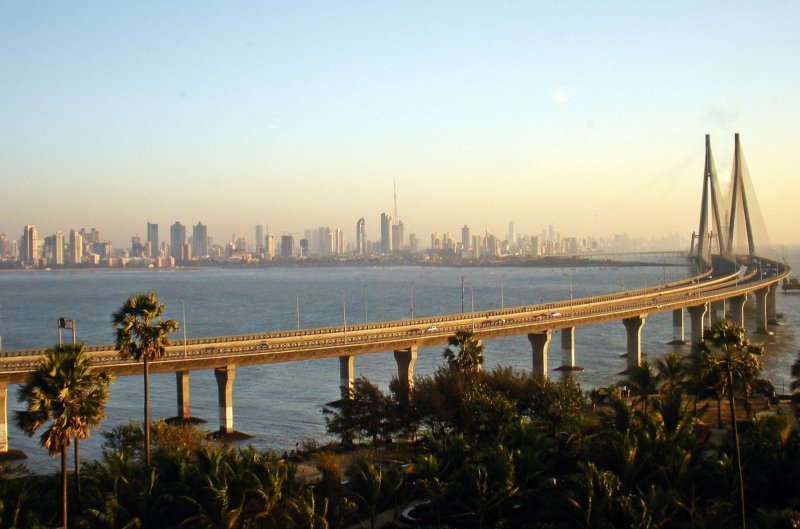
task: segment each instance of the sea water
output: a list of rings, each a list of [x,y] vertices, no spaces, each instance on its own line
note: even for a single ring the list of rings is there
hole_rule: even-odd
[[[294,329],[308,328],[410,318],[453,313],[486,310],[581,297],[644,287],[690,275],[689,269],[674,261],[663,266],[551,268],[509,267],[461,268],[413,266],[385,266],[226,268],[171,270],[10,272],[0,274],[0,333],[3,350],[49,347],[56,342],[58,317],[75,320],[78,341],[90,344],[114,342],[111,315],[133,293],[154,291],[166,306],[164,316],[184,324],[188,337],[232,335]],[[339,367],[337,359],[237,367],[233,394],[234,428],[253,437],[245,441],[261,449],[288,450],[305,439],[327,440],[321,406],[339,397]],[[625,367],[626,333],[621,321],[575,329],[576,363],[585,370],[574,374],[585,389],[607,385],[617,381]],[[768,351],[763,358],[766,376],[772,379],[779,391],[788,390],[789,370],[798,348],[795,331],[800,323],[800,295],[778,293],[778,312],[783,314],[783,323],[770,337],[753,337],[765,342]],[[84,459],[101,457],[102,432],[128,421],[140,421],[143,415],[142,380],[140,376],[118,377],[112,386],[102,426],[80,445]],[[528,371],[531,367],[531,347],[525,335],[483,341],[486,368],[502,365]],[[190,372],[191,415],[207,420],[208,429],[218,429],[219,419],[216,383],[212,370]],[[671,350],[686,350],[687,346],[672,346],[672,314],[649,314],[642,335],[643,351],[651,362]],[[173,374],[155,374],[150,379],[151,417],[171,417],[177,414],[176,379]],[[366,377],[386,390],[397,368],[391,351],[355,357],[355,375]],[[9,446],[27,453],[26,465],[39,472],[57,471],[59,463],[9,422]],[[420,348],[414,373],[427,376],[443,363],[440,347]],[[548,369],[552,371],[561,364],[560,338],[556,332],[549,349]],[[8,418],[23,405],[17,401],[17,385],[8,386]],[[800,248],[787,256],[800,266]],[[177,343],[183,338],[183,329],[171,337]],[[64,330],[64,341],[71,340],[70,331]],[[686,336],[691,331],[686,318]]]

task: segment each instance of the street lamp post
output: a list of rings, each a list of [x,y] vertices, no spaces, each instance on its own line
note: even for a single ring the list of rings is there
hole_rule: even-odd
[[[410,286],[410,319],[414,319],[414,283],[412,282]]]
[[[346,343],[347,339],[347,330],[346,307],[346,300],[344,291],[339,291],[342,297],[343,322],[343,339]]]
[[[463,314],[464,310],[464,307],[465,279],[463,275],[461,277],[461,311]]]
[[[183,337],[184,345],[183,343],[184,355],[188,354],[187,353],[187,339],[186,318],[185,303],[183,299],[181,299],[182,306],[183,332]]]
[[[300,313],[299,294],[299,290],[300,289],[296,290],[296,327],[299,332],[300,329]]]
[[[470,286],[471,306],[472,331],[474,332],[475,328],[475,319],[474,298],[474,292],[473,287],[470,283],[469,288]]]
[[[364,323],[367,324],[368,320],[367,298],[367,287],[365,284],[363,288],[364,292]]]

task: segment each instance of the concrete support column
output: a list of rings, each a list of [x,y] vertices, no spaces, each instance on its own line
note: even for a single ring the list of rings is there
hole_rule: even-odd
[[[644,316],[622,319],[627,333],[627,359],[628,369],[641,366],[641,332],[646,320]]]
[[[707,310],[707,304],[689,307],[687,309],[690,315],[691,325],[691,338],[693,344],[703,340],[704,328],[704,317]]]
[[[214,372],[218,388],[218,395],[220,422],[220,432],[224,434],[230,434],[234,432],[233,421],[233,385],[235,377],[235,366],[230,365],[220,368],[215,368]]]
[[[7,452],[8,450],[8,431],[7,408],[7,383],[0,383],[0,453]]]
[[[407,402],[410,398],[413,388],[413,381],[414,367],[417,357],[417,347],[413,346],[407,349],[399,350],[394,350],[394,356],[397,363],[398,373],[398,378],[402,393],[401,398]]]
[[[685,330],[684,323],[685,317],[683,308],[673,309],[672,315],[673,337],[672,344],[681,344],[685,343]]]
[[[342,398],[349,398],[354,385],[354,356],[349,355],[339,357],[340,373],[340,389]]]
[[[769,289],[766,300],[767,322],[772,325],[778,325],[777,316],[777,302],[776,297],[777,289],[777,285],[771,285]]]
[[[189,380],[189,371],[176,371],[177,393],[177,418],[182,421],[186,421],[190,419],[190,403]]]
[[[769,333],[767,325],[768,320],[767,313],[767,299],[769,290],[768,286],[764,288],[753,292],[756,302],[756,327],[755,332],[759,334],[767,334]]]
[[[720,301],[716,301],[711,303],[711,322],[712,324],[720,320],[725,319],[725,306],[724,299]]]
[[[745,327],[744,318],[744,306],[747,299],[747,294],[742,295],[729,298],[730,312],[730,318],[733,322]]]
[[[552,337],[550,329],[539,333],[529,333],[527,336],[532,347],[532,374],[536,376],[547,377],[547,349]]]
[[[575,327],[571,327],[567,328],[561,329],[562,363],[558,370],[576,370],[578,369],[575,363]]]

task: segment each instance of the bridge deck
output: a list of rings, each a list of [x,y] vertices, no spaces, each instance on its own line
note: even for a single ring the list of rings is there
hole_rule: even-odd
[[[226,366],[289,362],[391,351],[410,348],[445,345],[456,330],[473,330],[477,339],[487,339],[595,324],[699,305],[738,296],[769,287],[789,275],[789,269],[782,264],[761,259],[770,263],[772,274],[762,278],[754,267],[744,278],[735,273],[715,278],[708,273],[667,284],[649,288],[546,304],[424,318],[304,330],[233,336],[198,338],[177,342],[168,348],[165,356],[150,364],[152,372],[170,372],[217,368]],[[20,383],[34,369],[44,351],[40,350],[8,351],[0,356],[0,383]],[[97,368],[118,376],[141,374],[141,363],[120,358],[113,345],[92,345],[86,347]]]

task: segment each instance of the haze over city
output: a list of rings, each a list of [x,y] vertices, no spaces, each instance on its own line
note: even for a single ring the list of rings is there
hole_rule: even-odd
[[[741,133],[743,149],[772,242],[797,242],[793,197],[800,196],[797,178],[799,51],[795,45],[800,6],[786,1],[757,6],[743,2],[678,3],[670,5],[514,2],[498,5],[461,3],[204,4],[183,2],[170,4],[62,5],[5,3],[0,8],[0,67],[5,81],[0,86],[0,176],[0,232],[16,239],[25,224],[35,224],[42,235],[94,226],[120,247],[152,221],[165,228],[177,220],[190,226],[202,220],[216,241],[228,241],[232,233],[250,237],[256,223],[301,238],[306,228],[342,227],[349,242],[355,240],[355,221],[365,216],[369,239],[379,239],[381,212],[393,213],[393,183],[405,229],[425,241],[431,232],[458,231],[465,222],[476,232],[506,233],[510,219],[521,233],[536,233],[551,224],[572,235],[600,237],[625,232],[634,237],[661,237],[675,231],[687,239],[697,226],[705,134],[709,132],[723,189],[730,174],[734,132]]]

